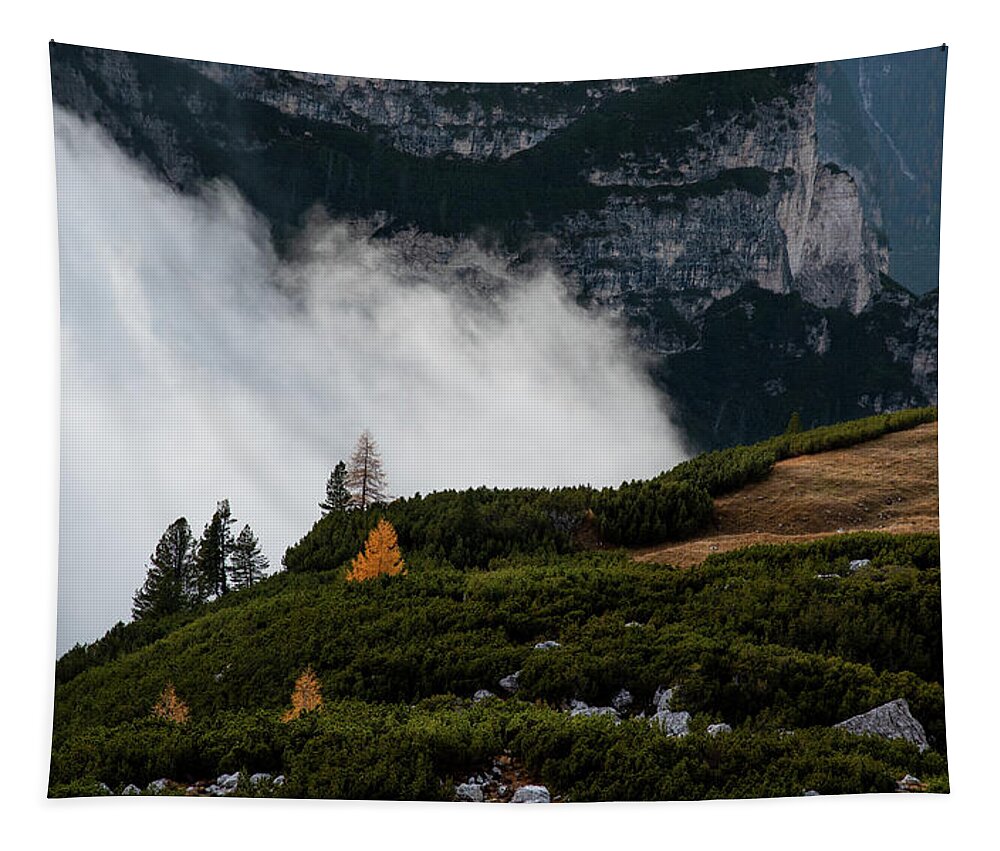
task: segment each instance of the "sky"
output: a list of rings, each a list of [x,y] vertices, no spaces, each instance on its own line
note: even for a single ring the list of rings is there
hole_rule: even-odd
[[[183,196],[121,151],[100,126],[57,107],[55,119],[62,328],[62,423],[57,652],[99,637],[119,619],[126,620],[159,535],[181,515],[198,535],[220,499],[229,498],[237,529],[251,525],[275,570],[285,549],[304,535],[317,518],[329,470],[349,454],[361,429],[370,428],[380,448],[392,496],[471,486],[611,485],[656,474],[691,455],[670,417],[669,402],[654,386],[615,317],[576,306],[559,274],[545,266],[512,273],[501,259],[464,243],[445,262],[430,265],[403,262],[393,244],[367,239],[375,225],[313,216],[287,260],[276,256],[267,223],[227,182],[213,182]],[[493,285],[487,297],[463,285],[463,269],[480,267]]]

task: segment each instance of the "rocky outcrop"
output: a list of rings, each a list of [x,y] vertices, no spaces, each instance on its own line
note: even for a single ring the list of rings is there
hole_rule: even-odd
[[[558,641],[550,640],[544,640],[546,641],[539,642],[534,645],[534,650],[547,650],[559,648],[561,646]]]
[[[457,800],[478,803],[482,803],[484,799],[483,784],[479,783],[463,783],[456,786],[455,792]]]
[[[821,307],[845,307],[855,314],[860,313],[871,301],[880,288],[880,272],[887,271],[887,260],[878,249],[876,241],[865,222],[857,186],[850,174],[828,163],[817,170],[806,222],[800,260],[793,274],[796,290],[807,301]]]
[[[662,83],[668,78],[615,79],[602,81],[506,84],[410,81],[340,76],[191,61],[189,66],[228,89],[240,100],[265,103],[290,116],[301,116],[362,131],[376,130],[401,150],[424,158],[445,154],[476,159],[503,159],[532,147],[599,106],[608,97]]]
[[[676,689],[672,688],[659,687],[654,696],[654,702],[655,712],[650,722],[658,726],[663,732],[672,737],[682,737],[688,735],[691,716],[688,711],[672,711],[671,704]]]
[[[726,723],[716,723],[708,725],[706,729],[707,734],[714,737],[715,736],[732,732],[732,727]]]
[[[883,705],[834,725],[836,727],[857,735],[872,735],[888,739],[903,739],[916,745],[921,752],[930,748],[923,727],[911,714],[907,701],[903,698],[899,698]]]
[[[634,702],[634,698],[632,694],[629,690],[622,688],[616,693],[611,702],[613,708],[620,713],[629,710],[632,706]]]
[[[511,803],[551,803],[551,796],[549,791],[545,786],[535,785],[525,785],[517,789],[514,793]]]
[[[521,673],[521,669],[511,674],[506,676],[499,681],[499,686],[509,693],[513,693],[517,691],[519,687],[519,680]]]
[[[620,717],[619,713],[615,708],[608,706],[591,706],[582,701],[576,700],[571,700],[569,713],[571,717],[609,717],[616,723],[620,723]]]

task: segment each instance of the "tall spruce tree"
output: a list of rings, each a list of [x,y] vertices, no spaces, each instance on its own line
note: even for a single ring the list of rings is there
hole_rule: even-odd
[[[263,578],[269,565],[266,556],[261,552],[258,541],[249,525],[245,525],[235,540],[232,554],[231,571],[232,584],[234,588],[247,588]]]
[[[318,505],[325,514],[337,511],[345,511],[349,508],[351,501],[351,494],[347,487],[347,473],[346,466],[343,461],[339,461],[330,475],[326,487],[326,499]]]
[[[202,601],[212,596],[220,596],[228,591],[228,574],[234,542],[231,527],[236,521],[231,515],[228,499],[223,499],[217,503],[217,508],[204,530],[197,547],[196,569],[198,576],[198,596]]]
[[[144,583],[136,592],[133,599],[132,615],[135,620],[175,613],[188,607],[194,602],[196,582],[195,571],[195,542],[187,519],[182,517],[171,523],[161,537],[150,559],[150,563]]]
[[[369,430],[365,429],[359,437],[347,469],[346,484],[351,493],[351,504],[365,511],[371,505],[384,502],[388,499],[386,478],[382,468],[382,464],[376,443]]]

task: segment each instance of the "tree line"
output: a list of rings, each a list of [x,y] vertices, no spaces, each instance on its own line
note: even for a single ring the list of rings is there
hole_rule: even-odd
[[[228,499],[219,501],[210,521],[206,525],[200,538],[196,539],[186,517],[180,517],[167,527],[151,556],[145,580],[133,597],[132,615],[134,621],[153,619],[185,611],[235,590],[249,588],[264,577],[269,565],[250,526],[246,524],[237,536],[231,530],[235,523]],[[377,445],[369,430],[365,429],[359,437],[348,463],[339,461],[328,479],[325,498],[320,507],[325,515],[359,509],[363,513],[373,506],[384,504],[388,499],[386,479]]]
[[[231,528],[236,522],[232,516],[228,498],[219,501],[200,538],[195,538],[186,517],[180,517],[168,526],[152,554],[144,583],[136,592],[133,599],[132,616],[136,620],[165,616],[192,608],[236,589],[248,588],[263,578],[269,565],[261,550],[256,536],[248,524],[235,537]]]

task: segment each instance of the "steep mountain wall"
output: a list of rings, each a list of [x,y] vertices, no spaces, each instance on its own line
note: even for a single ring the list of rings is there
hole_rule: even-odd
[[[579,301],[617,312],[627,321],[639,346],[662,360],[653,372],[702,446],[755,439],[781,428],[792,410],[800,410],[807,425],[936,398],[936,305],[888,285],[886,247],[865,212],[877,209],[868,187],[835,164],[822,162],[817,147],[817,74],[813,66],[687,76],[571,83],[473,84],[369,80],[185,61],[53,44],[51,51],[54,101],[103,124],[122,146],[185,192],[214,177],[230,180],[272,221],[278,242],[292,240],[313,206],[369,226],[373,238],[388,240],[405,262],[465,264],[464,245],[472,238],[513,266],[538,261],[560,267]],[[501,285],[495,273],[473,261],[463,277],[474,292]],[[753,320],[734,326],[731,316],[745,314]],[[749,367],[749,353],[764,363]]]

